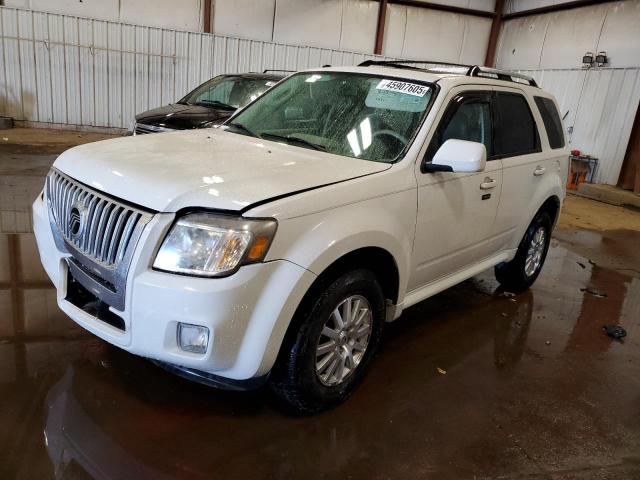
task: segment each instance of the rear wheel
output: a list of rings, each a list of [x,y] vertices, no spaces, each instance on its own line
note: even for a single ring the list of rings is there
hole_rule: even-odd
[[[300,413],[315,413],[344,401],[355,389],[362,379],[378,347],[384,321],[384,298],[382,290],[374,274],[367,270],[356,270],[342,275],[320,290],[320,294],[309,302],[308,307],[299,312],[299,318],[295,319],[293,325],[297,330],[286,339],[277,363],[270,378],[270,388],[288,408]]]
[[[495,275],[497,280],[505,289],[518,292],[529,288],[536,280],[544,264],[550,243],[552,223],[547,212],[539,212],[533,219],[524,236],[512,261],[499,264],[495,268]]]

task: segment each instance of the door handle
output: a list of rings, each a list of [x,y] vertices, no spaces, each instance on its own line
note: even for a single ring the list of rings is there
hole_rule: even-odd
[[[546,168],[542,166],[537,166],[534,171],[533,174],[535,176],[540,176],[544,174],[546,170]]]
[[[482,183],[480,185],[480,189],[485,190],[491,189],[496,187],[497,181],[489,177],[486,177]]]

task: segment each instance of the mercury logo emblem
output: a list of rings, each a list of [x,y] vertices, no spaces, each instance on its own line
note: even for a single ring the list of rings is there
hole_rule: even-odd
[[[72,205],[69,215],[68,226],[69,232],[73,238],[78,238],[82,233],[84,228],[86,208],[83,203],[77,202]]]

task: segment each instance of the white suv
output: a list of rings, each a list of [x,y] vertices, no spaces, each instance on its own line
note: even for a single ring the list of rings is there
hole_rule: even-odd
[[[491,267],[504,288],[517,291],[532,285],[541,270],[565,192],[568,157],[561,121],[553,98],[530,79],[501,71],[455,66],[433,70],[390,62],[367,62],[357,67],[329,68],[293,74],[232,117],[222,128],[113,139],[72,148],[57,159],[34,206],[34,227],[42,262],[57,289],[59,307],[81,326],[118,347],[153,360],[173,372],[204,383],[242,390],[267,383],[280,398],[299,412],[315,412],[345,399],[362,379],[378,347],[384,323],[399,318],[402,310]]]

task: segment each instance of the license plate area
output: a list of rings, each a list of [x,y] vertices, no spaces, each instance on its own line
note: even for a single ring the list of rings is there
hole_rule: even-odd
[[[111,311],[108,304],[101,300],[93,293],[84,287],[79,281],[75,279],[72,273],[72,268],[67,268],[67,291],[65,300],[98,320],[103,322],[121,331],[126,331],[125,322],[121,317]]]

